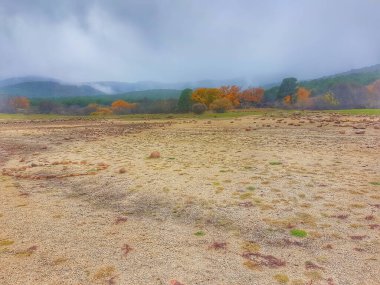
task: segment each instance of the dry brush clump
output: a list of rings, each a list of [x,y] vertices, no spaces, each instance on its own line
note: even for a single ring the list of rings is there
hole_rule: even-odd
[[[71,177],[83,176],[92,175],[96,175],[100,171],[105,170],[110,166],[104,162],[96,163],[90,163],[83,161],[78,162],[69,160],[65,160],[61,161],[56,161],[52,163],[47,163],[41,164],[31,163],[33,164],[18,167],[8,168],[2,168],[2,175],[7,176],[23,179],[38,180],[59,179]],[[50,166],[58,166],[62,165],[64,167],[60,170],[57,169],[58,173],[49,173],[37,172],[33,171],[37,168],[39,169],[42,168],[43,170],[47,167],[50,172],[51,170]],[[91,169],[84,170],[79,172],[69,171],[69,165],[74,166],[74,165],[83,167],[85,166]],[[62,173],[62,171],[66,171],[66,173]]]
[[[254,262],[260,265],[260,266],[264,266],[270,268],[278,268],[286,266],[286,262],[282,260],[271,255],[265,255],[260,253],[246,252],[242,254],[242,257],[249,260]]]
[[[199,114],[199,115],[204,113],[207,109],[207,106],[205,104],[201,103],[196,103],[192,105],[192,112],[196,113],[194,114]]]

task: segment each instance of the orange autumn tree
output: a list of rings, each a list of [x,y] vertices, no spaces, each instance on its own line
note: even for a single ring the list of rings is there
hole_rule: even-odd
[[[130,103],[123,100],[116,100],[118,101],[114,101],[111,106],[112,112],[116,114],[124,114],[128,113],[135,108],[136,108],[137,104],[133,103]]]
[[[304,102],[308,101],[311,93],[311,91],[303,87],[299,87],[296,94],[297,102]]]
[[[283,102],[287,105],[291,105],[292,103],[292,96],[290,95],[288,95],[283,98]]]
[[[263,100],[264,96],[264,92],[265,92],[263,88],[250,88],[241,92],[239,96],[239,99],[241,103],[242,107],[247,107],[251,105],[256,105],[254,106],[260,105],[260,104]]]
[[[311,92],[311,91],[303,87],[299,87],[296,94],[296,101],[298,106],[299,104],[299,107],[303,107],[304,108],[310,106],[311,102],[310,98]]]
[[[235,107],[239,105],[240,105],[240,87],[236,86],[237,85],[233,85],[231,86],[223,86],[219,88],[220,92],[220,97],[228,99],[232,104]]]
[[[193,91],[191,98],[193,102],[204,104],[209,108],[210,104],[217,99],[221,97],[220,94],[221,94],[220,89],[216,88],[198,88]]]

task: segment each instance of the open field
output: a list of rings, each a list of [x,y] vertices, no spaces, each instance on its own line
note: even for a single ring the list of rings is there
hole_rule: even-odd
[[[380,114],[375,109],[362,114],[358,111],[304,112],[262,110],[244,113],[206,114],[200,117],[172,115],[127,116],[102,119],[69,117],[0,115],[0,285],[24,284],[136,284],[206,285],[285,284],[368,285],[379,284],[380,252]],[[148,158],[153,151],[160,151],[161,158]]]

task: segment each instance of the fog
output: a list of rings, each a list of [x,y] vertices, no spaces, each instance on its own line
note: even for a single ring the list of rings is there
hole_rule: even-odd
[[[151,80],[167,82],[190,81],[213,79],[245,78],[259,85],[277,81],[286,76],[295,76],[301,79],[308,79],[364,66],[380,63],[380,0],[270,0],[266,1],[240,0],[225,1],[221,0],[153,0],[149,1],[139,0],[82,1],[74,0],[61,1],[41,0],[0,0],[0,78],[28,75],[48,76],[68,81],[138,81]]]

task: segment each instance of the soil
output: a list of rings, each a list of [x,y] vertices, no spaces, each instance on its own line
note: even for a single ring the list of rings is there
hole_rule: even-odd
[[[195,120],[176,119],[164,121],[76,120],[0,121],[0,284],[181,284],[186,285],[301,284],[352,285],[379,284],[380,216],[380,118],[375,116],[349,116],[313,112],[300,114],[252,116],[233,119]],[[159,152],[159,158],[149,158],[152,152]]]

